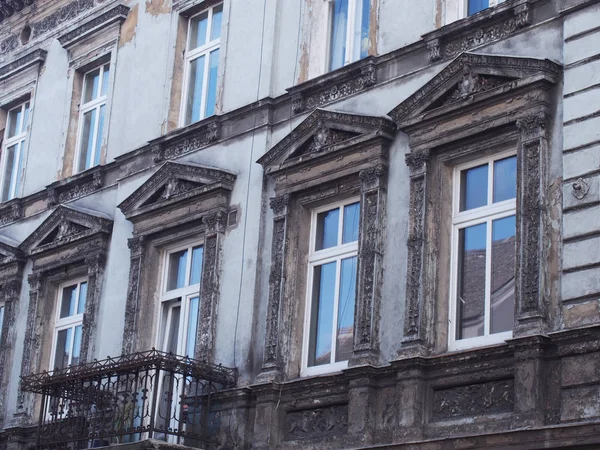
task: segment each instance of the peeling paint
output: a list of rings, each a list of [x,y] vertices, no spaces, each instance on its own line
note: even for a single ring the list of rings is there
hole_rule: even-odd
[[[119,45],[120,48],[132,41],[136,34],[136,30],[138,21],[138,13],[139,5],[132,6],[127,18],[121,27],[121,35]]]
[[[301,55],[299,61],[299,70],[298,83],[302,83],[308,79],[309,54],[308,50],[308,46],[305,42],[301,47]]]
[[[145,5],[145,12],[152,15],[156,17],[157,16],[163,14],[169,14],[171,10],[171,0],[146,0]]]

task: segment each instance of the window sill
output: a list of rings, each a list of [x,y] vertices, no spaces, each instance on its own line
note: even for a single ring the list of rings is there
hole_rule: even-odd
[[[305,378],[327,375],[332,375],[340,372],[348,368],[348,361],[334,363],[318,366],[310,367],[306,367],[301,370],[300,377]]]
[[[448,344],[448,351],[451,352],[467,350],[496,345],[505,343],[505,341],[513,337],[513,333],[511,330],[507,332],[499,333],[486,336],[470,338],[461,340],[451,341]]]

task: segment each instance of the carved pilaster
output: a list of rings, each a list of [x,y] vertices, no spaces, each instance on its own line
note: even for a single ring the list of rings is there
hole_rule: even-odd
[[[517,311],[517,319],[516,334],[529,334],[533,332],[543,332],[545,328],[546,312],[543,290],[541,284],[543,280],[540,262],[542,258],[543,218],[543,193],[541,187],[544,183],[545,157],[547,144],[546,133],[547,117],[541,113],[518,119],[516,124],[520,132],[520,139],[518,157],[519,168],[518,173],[517,224],[517,253],[516,257],[517,273],[516,299]]]
[[[212,359],[211,351],[215,337],[216,315],[218,309],[219,289],[220,263],[220,250],[223,233],[225,228],[227,215],[225,211],[219,210],[203,217],[203,222],[206,227],[201,283],[202,284],[201,291],[199,325],[197,330],[196,345],[196,353],[194,357],[201,360],[208,361]]]
[[[259,381],[267,381],[279,378],[281,367],[279,351],[279,321],[281,302],[283,295],[283,287],[285,268],[286,234],[287,230],[287,218],[290,196],[286,194],[270,199],[270,205],[274,213],[272,238],[271,259],[271,266],[269,278],[269,295],[267,309],[266,331],[263,364],[259,377]]]
[[[86,256],[85,260],[88,270],[88,283],[86,301],[82,327],[82,337],[80,355],[80,359],[83,363],[89,361],[91,356],[95,354],[95,348],[93,339],[96,335],[96,330],[99,304],[105,261],[105,257],[104,253],[97,253]]]
[[[406,289],[404,335],[403,347],[416,344],[424,344],[424,330],[422,325],[423,317],[422,311],[423,307],[423,267],[425,247],[426,197],[427,165],[431,153],[427,150],[406,154],[406,162],[410,169],[411,176],[410,183],[410,198],[409,221],[407,282]]]
[[[22,362],[21,363],[21,376],[23,376],[38,372],[39,366],[38,358],[39,354],[40,335],[41,331],[37,321],[39,300],[43,295],[45,288],[45,278],[42,272],[33,272],[28,276],[29,288],[29,303],[25,333]],[[16,411],[13,425],[27,425],[31,420],[30,415],[32,411],[32,398],[31,394],[23,392],[19,386],[17,397],[17,411]]]
[[[364,364],[377,362],[379,344],[378,337],[379,314],[381,294],[383,248],[382,243],[383,230],[386,216],[385,193],[386,166],[378,165],[363,170],[358,174],[361,181],[361,220],[358,259],[358,282],[355,319],[354,348],[350,365]]]
[[[12,354],[15,328],[14,325],[16,305],[20,297],[21,285],[21,278],[16,278],[4,282],[0,291],[0,302],[4,301],[4,315],[2,328],[0,328],[0,390],[6,393],[5,378],[5,368],[9,359],[9,354]],[[6,395],[0,395],[0,428],[4,423],[4,403]]]
[[[138,302],[141,272],[145,246],[145,236],[138,236],[128,239],[128,246],[131,252],[130,259],[129,279],[126,303],[124,331],[122,347],[122,354],[130,354],[134,352],[136,344],[137,326]]]
[[[431,62],[435,62],[441,59],[441,54],[440,39],[437,38],[427,42],[427,47],[429,54],[429,58]]]

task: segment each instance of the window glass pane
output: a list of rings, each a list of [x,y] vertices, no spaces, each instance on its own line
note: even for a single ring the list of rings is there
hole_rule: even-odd
[[[82,326],[80,325],[75,327],[73,347],[73,353],[70,365],[78,365],[80,362],[81,344],[82,330]]]
[[[358,240],[359,223],[360,215],[360,202],[344,206],[344,217],[342,237],[342,243],[354,242]]]
[[[98,126],[96,136],[95,150],[94,157],[93,166],[99,165],[100,161],[102,141],[102,137],[104,121],[105,111],[105,105],[102,105],[99,109],[99,113]]]
[[[468,15],[471,15],[483,10],[489,7],[489,0],[469,0],[468,5]]]
[[[336,345],[336,362],[349,360],[352,355],[353,345],[354,317],[356,289],[357,257],[351,257],[341,261],[341,272],[338,309],[337,334]]]
[[[104,71],[102,83],[101,94],[103,96],[107,95],[108,83],[110,72],[110,66],[111,65],[107,64],[104,67]]]
[[[213,14],[211,32],[211,41],[219,38],[221,33],[222,20],[223,4],[216,6],[213,10]]]
[[[191,285],[200,283],[201,278],[201,274],[203,259],[203,247],[199,246],[192,249],[192,259],[190,279],[190,283]]]
[[[493,221],[492,230],[491,279],[491,298],[490,302],[491,322],[490,330],[491,334],[512,330],[514,323],[515,272],[515,232],[516,228],[515,215]]]
[[[62,295],[60,311],[60,318],[63,318],[75,315],[78,302],[77,296],[77,284],[72,286],[64,287],[62,290]]]
[[[336,262],[331,262],[314,268],[311,315],[310,322],[309,351],[308,366],[314,366],[331,363],[331,350],[335,291],[336,267]]]
[[[91,162],[94,134],[93,130],[96,123],[96,109],[94,109],[84,114],[83,121],[83,126],[81,142],[81,151],[78,171],[81,171],[91,167],[92,160]]]
[[[484,223],[465,228],[459,231],[459,246],[457,308],[457,328],[456,335],[457,339],[463,339],[484,335],[485,293],[486,263],[486,231],[487,225]]]
[[[97,98],[98,96],[98,90],[100,82],[100,67],[90,72],[85,75],[84,86],[84,99],[83,103],[87,103]]]
[[[1,338],[1,334],[3,325],[4,315],[5,307],[6,306],[2,305],[0,307],[0,336]]]
[[[18,183],[20,176],[20,172],[18,169],[20,164],[18,147],[22,144],[18,143],[6,149],[6,159],[5,172],[3,180],[2,193],[2,199],[3,201],[11,199],[15,196],[15,183]]]
[[[348,14],[348,0],[334,0],[333,5],[332,25],[331,34],[330,63],[330,70],[334,70],[343,66],[346,58],[346,49]]]
[[[68,367],[70,358],[72,337],[72,329],[70,328],[68,329],[59,331],[57,334],[56,351],[53,368],[58,369],[62,369]]]
[[[329,248],[338,245],[338,241],[339,207],[325,212],[319,213],[317,217],[316,241],[315,250],[320,250]]]
[[[188,78],[189,79],[186,112],[186,125],[200,120],[200,115],[201,101],[204,79],[205,56],[202,56],[190,62]]]
[[[461,188],[460,211],[463,211],[487,205],[488,171],[488,164],[465,170],[461,172],[461,181],[460,179]]]
[[[87,282],[82,282],[80,285],[78,304],[77,309],[77,313],[80,314],[84,313],[87,294]]]
[[[167,338],[165,345],[164,351],[173,353],[177,355],[179,328],[181,308],[180,305],[170,307],[169,324]]]
[[[188,249],[172,253],[169,256],[169,268],[167,284],[167,290],[171,290],[183,287],[185,286],[186,278],[186,266],[188,253]]]
[[[499,160],[494,163],[493,196],[493,202],[499,202],[510,199],[516,198],[516,172],[517,166],[516,155],[505,159]]]
[[[22,107],[20,106],[9,111],[7,121],[8,119],[7,128],[8,132],[7,137],[9,139],[20,133],[21,127],[22,111]]]
[[[219,54],[219,48],[210,53],[209,60],[209,67],[206,106],[205,113],[205,117],[208,117],[214,114],[216,101],[217,83],[218,72]]]
[[[357,0],[356,4],[354,32],[353,54],[352,61],[356,61],[365,57],[368,56],[369,44],[369,18],[370,0]]]
[[[28,125],[29,121],[30,108],[30,104],[28,101],[25,105],[24,112],[24,116],[22,125],[20,131],[21,133],[25,131]]]
[[[190,19],[190,30],[189,49],[192,50],[201,46],[205,44],[206,40],[208,21],[208,11],[206,11],[201,14]]]
[[[195,297],[190,299],[189,310],[189,320],[188,320],[186,348],[185,356],[192,358],[194,358],[195,354],[195,349],[197,329],[198,322],[199,302],[199,297]]]

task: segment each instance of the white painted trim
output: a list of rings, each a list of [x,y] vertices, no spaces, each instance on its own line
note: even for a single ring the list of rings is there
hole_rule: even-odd
[[[339,371],[348,367],[348,361],[335,362],[336,344],[337,337],[336,328],[339,303],[339,298],[341,271],[341,261],[345,259],[358,256],[358,240],[347,244],[342,244],[343,232],[344,207],[360,202],[360,198],[355,197],[316,208],[311,211],[311,222],[308,259],[307,266],[307,278],[303,332],[303,340],[301,366],[301,377],[324,374]],[[312,291],[314,268],[333,261],[337,261],[334,297],[331,344],[331,363],[317,366],[308,366],[310,338],[311,329]],[[338,245],[327,249],[315,251],[316,242],[317,217],[319,213],[331,210],[340,208],[338,226]]]
[[[454,351],[500,343],[512,337],[512,331],[490,334],[491,288],[491,261],[492,227],[493,221],[506,217],[516,215],[516,198],[492,204],[493,196],[494,162],[516,155],[515,151],[505,151],[486,158],[479,159],[454,167],[452,184],[453,188],[452,223],[451,244],[449,302],[448,333],[448,351]],[[458,283],[459,230],[482,223],[486,223],[486,268],[484,318],[484,336],[456,340],[457,293]],[[484,164],[488,165],[487,205],[466,211],[460,212],[461,172]]]
[[[6,114],[7,119],[0,157],[0,198],[3,201],[8,201],[18,196],[22,182],[23,176],[25,170],[24,159],[24,149],[32,115],[31,100],[29,99],[17,106],[8,110]],[[21,116],[20,121],[16,129],[17,133],[11,138],[8,137],[9,128],[10,112],[20,109]],[[14,159],[18,163],[13,168],[10,174],[6,173],[8,161],[8,149],[16,145]],[[10,177],[9,193],[4,193],[4,184],[6,176]],[[24,127],[25,113],[27,109],[28,121]],[[21,183],[17,182],[20,175]]]

